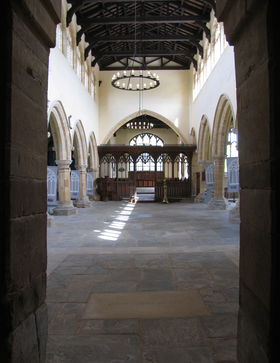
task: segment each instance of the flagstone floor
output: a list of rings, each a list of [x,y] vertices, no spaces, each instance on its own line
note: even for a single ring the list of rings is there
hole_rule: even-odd
[[[207,210],[206,205],[187,202],[165,204],[157,203],[132,203],[121,201],[117,202],[94,202],[92,207],[78,210],[78,215],[65,217],[55,216],[55,225],[48,229],[48,265],[47,298],[49,325],[47,363],[137,363],[236,363],[236,335],[238,304],[239,222],[228,220],[228,211]]]

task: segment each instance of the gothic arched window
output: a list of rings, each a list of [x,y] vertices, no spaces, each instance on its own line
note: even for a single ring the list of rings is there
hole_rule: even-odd
[[[162,139],[157,136],[153,134],[147,133],[141,133],[143,134],[139,134],[132,138],[129,143],[130,146],[141,146],[145,145],[158,146],[163,146],[164,143]]]

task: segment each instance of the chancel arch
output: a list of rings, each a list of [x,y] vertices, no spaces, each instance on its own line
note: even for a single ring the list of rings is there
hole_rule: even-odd
[[[149,116],[150,116],[159,120],[165,124],[174,131],[175,134],[179,136],[180,141],[184,144],[188,144],[187,140],[180,130],[174,124],[174,123],[163,116],[155,112],[145,109],[140,112],[144,115]],[[104,139],[103,138],[102,144],[107,144],[111,137],[124,125],[130,121],[134,120],[138,115],[139,117],[139,111],[137,111],[119,121],[107,134]]]

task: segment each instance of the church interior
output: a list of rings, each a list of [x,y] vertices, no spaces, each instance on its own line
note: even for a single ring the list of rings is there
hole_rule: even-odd
[[[278,219],[279,194],[276,181],[279,150],[277,139],[277,97],[279,93],[279,54],[275,1],[188,0],[184,1],[108,0],[11,0],[3,5],[6,16],[2,24],[4,65],[1,70],[2,105],[4,129],[1,146],[5,156],[5,176],[1,181],[4,191],[1,213],[4,223],[4,241],[1,245],[1,355],[5,362],[145,362],[240,363],[278,361],[279,313],[276,302],[279,273]]]

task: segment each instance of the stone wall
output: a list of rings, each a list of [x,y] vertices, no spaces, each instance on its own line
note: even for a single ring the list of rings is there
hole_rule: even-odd
[[[1,88],[1,150],[5,162],[4,175],[1,179],[2,195],[1,212],[4,240],[2,236],[0,253],[1,263],[1,360],[7,362],[45,362],[45,355],[47,332],[47,311],[45,302],[47,257],[46,252],[46,179],[47,123],[47,88],[49,48],[55,45],[55,25],[59,22],[60,0],[4,1],[2,5],[3,18],[1,22],[2,55],[4,62],[0,70]]]
[[[279,30],[276,17],[277,12],[276,1],[241,0],[235,1],[225,1],[217,0],[218,19],[225,22],[225,30],[228,41],[235,47],[235,55],[237,90],[239,138],[240,173],[240,213],[241,221],[240,244],[240,301],[238,335],[238,355],[239,363],[258,362],[274,362],[279,361],[278,335],[279,323],[279,309],[276,304],[277,284],[279,280],[279,246],[277,242],[279,234],[278,212],[279,208],[279,194],[276,182],[276,171],[279,166],[279,120],[277,120],[276,106],[279,95]]]

